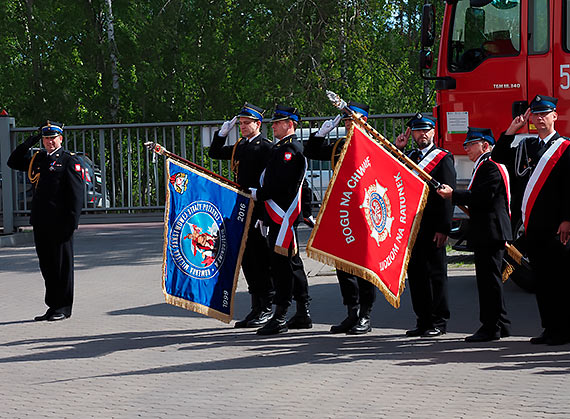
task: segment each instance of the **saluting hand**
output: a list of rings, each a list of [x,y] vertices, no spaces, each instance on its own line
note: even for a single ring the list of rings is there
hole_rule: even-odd
[[[237,115],[234,118],[229,121],[224,122],[219,132],[219,136],[224,137],[226,137],[231,130],[235,125],[238,119]]]
[[[527,123],[530,115],[530,108],[529,108],[525,111],[524,115],[520,115],[514,118],[509,127],[505,132],[506,135],[513,135]]]
[[[411,130],[408,126],[406,130],[406,131],[398,136],[395,141],[395,145],[399,150],[403,150],[406,146],[409,140],[409,138],[411,134]]]
[[[339,123],[342,117],[343,116],[339,114],[338,116],[333,119],[325,121],[322,125],[320,129],[317,131],[316,136],[320,137],[324,137],[332,131]]]
[[[563,245],[567,244],[570,238],[570,221],[563,221],[560,225],[558,229],[557,234],[559,234],[560,240],[560,241]]]

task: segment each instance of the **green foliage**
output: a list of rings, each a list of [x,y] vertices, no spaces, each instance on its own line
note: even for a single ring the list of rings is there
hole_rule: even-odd
[[[3,47],[0,51],[0,104],[16,117],[18,125],[36,125],[41,118],[49,117],[67,124],[222,119],[231,116],[246,99],[270,110],[278,102],[295,105],[306,115],[328,115],[335,112],[324,95],[324,89],[332,89],[345,97],[370,104],[374,113],[410,112],[430,109],[432,98],[427,98],[417,69],[421,0],[297,0],[288,2],[263,0],[75,0],[0,0],[0,41]],[[114,36],[110,35],[108,2],[112,5]],[[116,117],[112,106],[115,95],[119,99]],[[113,86],[113,71],[118,74],[118,85]],[[438,3],[438,16],[441,20],[442,6]]]

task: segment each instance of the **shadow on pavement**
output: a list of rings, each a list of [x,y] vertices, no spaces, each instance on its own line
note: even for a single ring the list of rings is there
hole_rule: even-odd
[[[540,369],[536,374],[568,374],[570,370],[567,347],[535,347],[524,341],[511,340],[477,344],[468,344],[460,339],[447,338],[425,339],[410,339],[396,334],[359,336],[331,335],[317,331],[294,332],[272,337],[259,337],[252,331],[210,328],[189,330],[170,330],[147,332],[128,332],[112,334],[28,340],[9,343],[1,346],[43,345],[43,351],[32,354],[0,358],[0,363],[24,362],[98,357],[121,351],[178,345],[180,351],[213,350],[219,347],[247,347],[248,355],[236,358],[193,362],[77,378],[71,380],[124,376],[178,373],[182,372],[269,368],[307,364],[340,364],[371,360],[392,360],[397,365],[404,367],[461,363],[480,364],[482,369],[495,370],[525,370]],[[544,368],[552,369],[545,373]]]
[[[74,263],[76,272],[93,268],[109,266],[119,266],[133,264],[154,264],[162,260],[163,228],[155,225],[144,226],[138,225],[129,225],[106,226],[92,225],[94,226],[81,226],[74,236]],[[33,243],[26,247],[11,247],[3,248],[0,257],[0,264],[3,270],[14,272],[31,273],[37,272],[40,276],[38,262]]]

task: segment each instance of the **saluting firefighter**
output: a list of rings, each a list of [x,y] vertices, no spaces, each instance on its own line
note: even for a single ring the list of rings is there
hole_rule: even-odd
[[[40,134],[31,136],[16,148],[8,159],[8,166],[16,170],[27,172],[29,179],[33,185],[33,193],[30,222],[33,227],[35,245],[41,272],[45,282],[45,302],[48,308],[45,314],[35,317],[36,321],[56,321],[69,318],[72,313],[74,282],[73,233],[77,227],[84,200],[84,185],[80,162],[74,154],[63,149],[63,124],[48,121],[40,127]],[[30,150],[41,140],[45,148],[31,155]]]
[[[264,110],[252,104],[246,102],[235,117],[231,120],[224,122],[220,130],[216,131],[209,152],[209,157],[217,159],[227,159],[231,161],[231,169],[238,184],[245,188],[259,188],[259,179],[268,159],[273,144],[260,133],[263,118]],[[251,297],[251,310],[244,319],[235,323],[235,328],[248,327],[260,327],[268,322],[272,314],[273,285],[269,270],[270,251],[267,241],[262,235],[260,229],[256,227],[263,218],[264,211],[262,202],[255,202],[249,229],[247,241],[242,260],[242,267]],[[233,145],[224,145],[228,134],[237,122],[239,125],[242,137]]]
[[[302,146],[294,133],[301,120],[298,109],[277,104],[271,123],[276,142],[271,150],[267,164],[262,176],[260,188],[252,189],[252,197],[265,205],[266,215],[263,228],[268,227],[268,239],[271,252],[270,264],[276,292],[274,300],[276,307],[275,313],[269,322],[256,332],[261,335],[271,335],[285,332],[289,329],[313,327],[309,312],[309,303],[308,284],[302,261],[300,257],[296,229],[301,211],[301,189],[306,170],[306,160],[302,152]],[[297,303],[297,313],[287,322],[286,314],[294,296]]]
[[[568,191],[568,183],[570,179],[570,141],[557,133],[555,129],[557,98],[537,94],[524,115],[517,116],[499,139],[492,153],[493,160],[510,165],[514,168],[515,175],[526,180],[521,203],[522,218],[536,292],[536,297],[542,324],[543,332],[538,336],[530,339],[530,343],[535,344],[561,345],[570,342],[570,306],[567,301],[570,290],[569,274],[570,270],[570,250],[568,246],[570,235],[570,195]],[[530,121],[536,128],[539,137],[527,137],[522,139],[516,147],[512,147],[516,132]]]
[[[502,276],[502,264],[506,241],[512,240],[512,234],[510,216],[510,184],[507,169],[504,165],[494,162],[491,158],[491,151],[495,141],[491,129],[469,127],[463,146],[469,159],[474,162],[473,174],[467,190],[456,190],[445,184],[436,192],[444,198],[451,199],[454,204],[466,206],[469,212],[469,227],[467,239],[469,247],[474,250],[477,286],[479,298],[480,318],[482,325],[474,334],[465,338],[466,342],[482,342],[491,341],[510,336],[510,322],[507,317],[504,299]]]
[[[344,305],[347,307],[347,317],[338,324],[331,327],[330,333],[366,334],[372,330],[370,318],[372,307],[376,297],[375,286],[370,282],[356,275],[337,269],[336,272]],[[324,161],[331,161],[331,167],[336,166],[345,144],[347,138],[341,138],[333,142],[326,142],[325,138],[338,124],[342,117],[345,123],[346,133],[350,131],[353,121],[348,115],[339,115],[335,118],[324,122],[319,130],[311,134],[304,148],[304,153],[307,158]],[[350,101],[348,107],[366,121],[369,111],[368,105]]]
[[[446,333],[449,318],[447,264],[445,245],[451,226],[453,207],[450,201],[442,198],[434,189],[430,189],[420,226],[408,265],[408,278],[413,309],[417,317],[416,328],[406,331],[407,337],[435,337]],[[408,153],[408,157],[439,182],[455,188],[456,182],[456,173],[452,154],[434,145],[435,127],[435,119],[418,113],[407,122],[408,129],[396,138],[395,146],[403,151],[411,135],[417,147]]]

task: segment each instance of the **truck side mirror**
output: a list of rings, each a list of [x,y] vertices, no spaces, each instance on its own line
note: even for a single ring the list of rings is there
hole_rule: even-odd
[[[422,48],[426,48],[434,46],[435,36],[435,7],[431,4],[424,4],[422,10],[422,17],[421,38],[421,42]]]
[[[493,0],[470,0],[470,6],[473,7],[483,7],[489,4],[490,2],[491,4]]]
[[[420,52],[419,63],[420,61],[420,70],[428,70],[432,68],[433,62],[433,56],[431,52],[432,51],[422,49]]]

